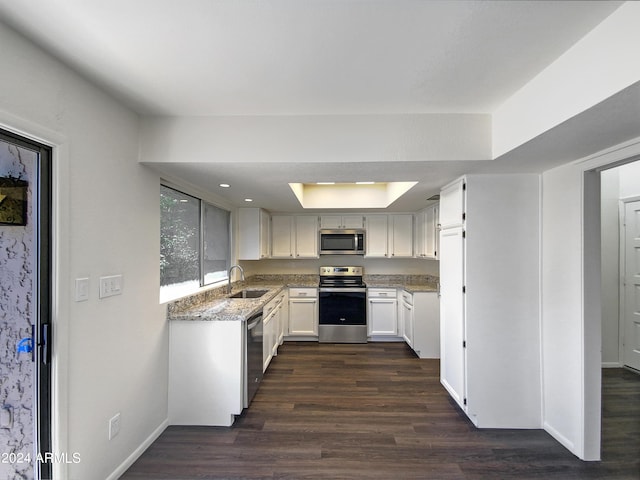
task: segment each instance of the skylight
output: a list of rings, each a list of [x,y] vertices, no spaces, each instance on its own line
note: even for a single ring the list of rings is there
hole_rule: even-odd
[[[320,182],[318,183],[288,183],[303,208],[326,209],[351,209],[386,208],[419,182],[367,182],[345,183]]]

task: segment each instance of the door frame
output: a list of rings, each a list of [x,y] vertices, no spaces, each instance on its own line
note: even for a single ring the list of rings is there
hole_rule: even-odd
[[[618,344],[618,363],[621,368],[626,368],[625,361],[624,343],[626,328],[626,290],[625,286],[626,268],[626,205],[633,202],[640,201],[640,195],[619,198],[619,286],[618,333]]]
[[[52,478],[52,463],[41,464],[37,460],[41,455],[44,459],[47,452],[52,452],[53,432],[53,370],[52,366],[53,330],[53,242],[53,147],[4,128],[0,128],[0,140],[39,154],[35,169],[33,202],[34,218],[37,222],[35,229],[37,275],[32,291],[35,303],[34,307],[35,315],[33,319],[32,353],[34,376],[33,380],[34,398],[33,427],[33,444],[34,450],[33,467],[36,478]]]
[[[582,460],[599,460],[601,456],[601,374],[602,364],[601,355],[602,339],[601,335],[602,323],[601,298],[601,252],[600,231],[601,217],[600,172],[640,160],[640,137],[586,157],[573,164],[581,170],[582,184],[582,303],[582,402],[583,408],[581,430],[581,443],[575,451]]]

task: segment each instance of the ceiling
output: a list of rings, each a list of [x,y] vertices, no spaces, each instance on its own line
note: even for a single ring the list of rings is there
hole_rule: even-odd
[[[624,3],[615,1],[430,1],[408,0],[167,0],[0,0],[0,18],[142,115],[179,116],[364,115],[439,113],[490,113]],[[287,163],[229,163],[217,158],[214,163],[164,164],[162,171],[219,195],[240,206],[247,195],[262,200],[258,206],[280,211],[295,211],[301,209],[286,183],[349,179],[367,173],[365,180],[390,181],[419,181],[418,185],[391,207],[396,210],[413,210],[417,201],[456,176],[483,168],[476,162],[363,162],[355,164]],[[220,181],[233,185],[225,191],[216,189]],[[533,154],[519,151],[519,159]]]

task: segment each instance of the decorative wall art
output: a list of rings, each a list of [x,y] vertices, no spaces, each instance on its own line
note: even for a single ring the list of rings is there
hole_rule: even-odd
[[[19,178],[7,177],[0,177],[0,225],[15,225],[22,226],[26,225],[27,219],[27,196],[28,182]]]

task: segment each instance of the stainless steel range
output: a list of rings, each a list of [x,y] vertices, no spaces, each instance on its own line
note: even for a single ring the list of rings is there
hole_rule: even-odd
[[[319,303],[319,343],[367,343],[366,286],[363,281],[363,267],[355,266],[326,266],[320,268]]]

